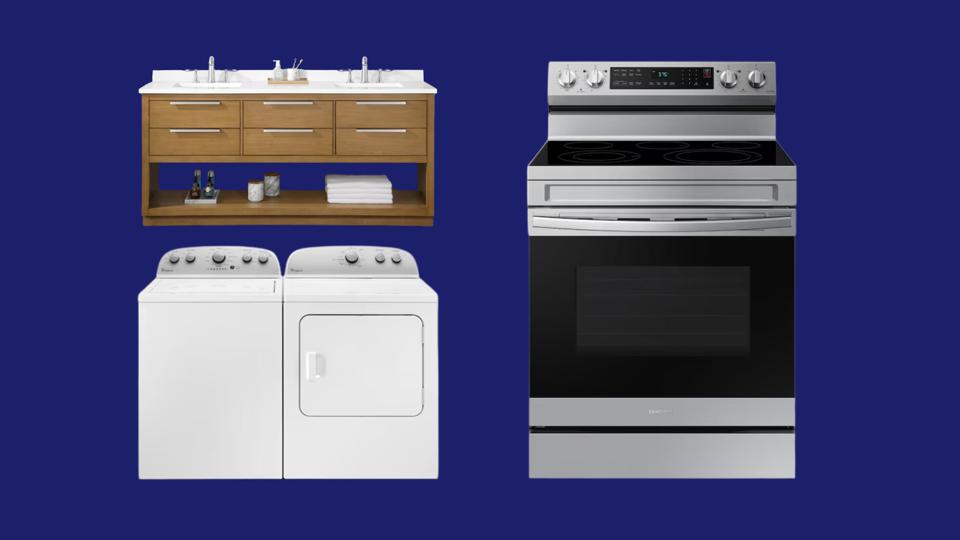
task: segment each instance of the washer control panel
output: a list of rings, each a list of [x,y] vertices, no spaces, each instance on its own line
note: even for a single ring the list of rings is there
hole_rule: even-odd
[[[237,246],[204,246],[180,248],[167,252],[160,261],[157,273],[158,277],[236,276],[241,277],[259,276],[270,277],[279,277],[280,273],[279,261],[274,253],[266,249]]]
[[[369,246],[326,246],[300,249],[294,252],[287,261],[285,275],[289,277],[305,276],[350,277],[418,277],[418,271],[415,259],[409,252],[398,248]]]

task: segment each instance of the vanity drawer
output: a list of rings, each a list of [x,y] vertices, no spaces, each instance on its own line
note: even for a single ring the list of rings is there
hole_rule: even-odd
[[[333,128],[333,102],[297,99],[279,99],[271,100],[243,101],[243,120],[245,128]]]
[[[333,151],[333,134],[331,129],[297,128],[267,128],[265,129],[244,129],[244,138],[243,143],[244,155],[296,155],[300,156],[317,155],[331,155]]]
[[[150,101],[149,123],[151,128],[240,128],[241,101],[228,101],[213,99],[166,99]]]
[[[394,100],[362,100],[336,101],[336,120],[338,128],[422,128],[426,127],[427,108],[426,101]]]
[[[202,128],[182,128],[166,129],[150,128],[149,154],[153,155],[209,155],[216,156],[240,154],[240,129]]]
[[[336,146],[338,155],[382,156],[387,155],[426,155],[426,129],[414,128],[357,128],[355,129],[337,129],[337,139]]]

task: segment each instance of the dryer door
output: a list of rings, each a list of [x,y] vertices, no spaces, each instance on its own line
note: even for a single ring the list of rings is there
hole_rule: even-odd
[[[300,320],[300,410],[306,416],[415,416],[421,413],[423,405],[423,323],[419,317],[412,315],[309,315]]]

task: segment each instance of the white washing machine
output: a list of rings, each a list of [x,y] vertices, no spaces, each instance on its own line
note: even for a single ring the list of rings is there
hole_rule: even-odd
[[[141,478],[282,478],[282,282],[278,260],[270,250],[241,247],[196,247],[172,250],[161,259],[156,277],[139,295],[139,474]]]
[[[297,250],[288,258],[284,279],[284,451],[283,472],[284,478],[438,478],[438,296],[419,276],[415,259],[405,250],[376,247],[319,247]]]

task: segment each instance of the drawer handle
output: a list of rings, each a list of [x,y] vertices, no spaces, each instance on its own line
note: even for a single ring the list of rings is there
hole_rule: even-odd
[[[221,105],[221,101],[171,101],[168,103],[172,106],[194,105],[201,106],[216,106]]]
[[[355,104],[358,105],[388,106],[403,106],[407,105],[407,101],[356,101]]]
[[[271,106],[310,106],[315,103],[312,101],[264,101],[262,105]]]
[[[312,133],[315,131],[312,129],[295,129],[289,128],[287,129],[263,129],[263,133]]]
[[[191,129],[182,128],[178,129],[170,129],[169,132],[172,133],[219,133],[222,131],[219,129]]]
[[[407,133],[407,129],[356,129],[356,133]]]

